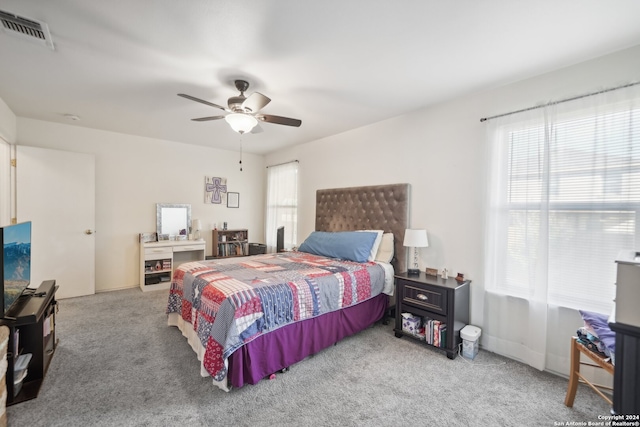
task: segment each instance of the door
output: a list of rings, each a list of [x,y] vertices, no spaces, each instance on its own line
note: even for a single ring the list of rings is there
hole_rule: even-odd
[[[33,147],[17,146],[16,157],[16,214],[18,222],[32,221],[32,256],[31,287],[37,287],[43,280],[54,279],[59,287],[56,298],[65,298],[95,294],[95,159],[93,155]]]

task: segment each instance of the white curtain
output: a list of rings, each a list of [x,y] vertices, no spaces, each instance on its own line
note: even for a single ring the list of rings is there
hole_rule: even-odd
[[[289,249],[297,245],[297,217],[298,195],[298,161],[287,163],[268,167],[267,192],[266,227],[266,238],[267,252],[270,253],[276,252],[276,233],[278,227],[283,226],[285,231],[284,248]]]
[[[558,358],[547,351],[548,343],[563,339],[555,335],[567,333],[565,325],[550,324],[549,318],[557,319],[558,306],[610,314],[613,306],[616,255],[621,249],[639,249],[640,178],[640,84],[630,87],[588,96],[490,120],[488,130],[491,163],[489,171],[485,277],[486,295],[484,304],[485,344],[494,351],[523,361],[539,369],[546,369],[549,358]]]

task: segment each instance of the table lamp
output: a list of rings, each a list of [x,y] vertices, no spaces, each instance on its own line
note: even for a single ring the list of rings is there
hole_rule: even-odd
[[[418,264],[418,248],[423,247],[428,247],[427,231],[423,229],[406,229],[403,242],[403,246],[411,248],[412,247],[414,251],[413,256],[413,264],[412,268],[407,267],[407,275],[419,275],[420,272]]]
[[[200,232],[201,228],[201,221],[198,219],[193,219],[192,222],[192,231],[194,240],[200,240],[201,238]]]

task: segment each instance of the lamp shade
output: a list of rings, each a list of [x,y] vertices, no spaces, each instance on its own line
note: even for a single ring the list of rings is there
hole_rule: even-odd
[[[408,247],[427,247],[429,246],[428,242],[427,231],[423,229],[406,229],[403,242],[403,246]]]
[[[192,222],[192,230],[195,231],[200,231],[202,227],[201,226],[201,221],[198,219],[193,219]]]
[[[232,113],[225,116],[225,121],[227,121],[233,130],[241,134],[249,132],[257,125],[258,121],[254,116],[242,113]]]

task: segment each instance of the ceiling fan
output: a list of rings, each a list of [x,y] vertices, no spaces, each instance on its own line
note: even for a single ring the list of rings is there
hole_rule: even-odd
[[[255,92],[245,98],[244,92],[249,88],[249,82],[242,80],[235,80],[235,87],[241,93],[237,96],[234,96],[228,99],[228,107],[224,107],[189,95],[180,93],[179,96],[216,108],[226,111],[229,114],[217,116],[213,116],[191,119],[194,121],[206,121],[224,119],[229,123],[233,130],[241,134],[249,132],[257,125],[259,121],[276,124],[298,127],[302,124],[301,120],[285,117],[259,113],[259,111],[269,103],[271,99],[261,93]]]

